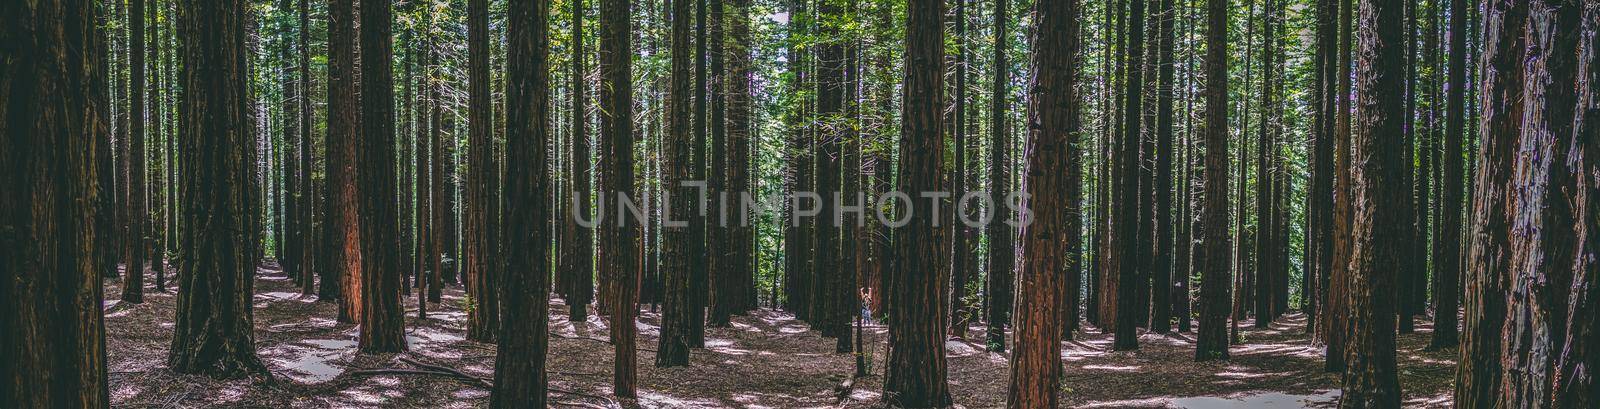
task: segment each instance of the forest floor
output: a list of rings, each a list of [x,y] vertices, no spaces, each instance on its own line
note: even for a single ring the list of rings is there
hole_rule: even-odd
[[[429,319],[416,318],[414,297],[406,297],[408,353],[368,355],[356,354],[356,327],[335,322],[337,304],[302,295],[274,265],[263,265],[256,280],[254,320],[257,351],[273,374],[273,380],[218,380],[171,372],[164,363],[173,332],[175,293],[145,288],[145,304],[121,304],[119,280],[106,280],[105,301],[111,396],[115,407],[413,407],[446,408],[487,406],[489,394],[483,383],[419,365],[453,368],[468,376],[493,380],[494,345],[464,340],[463,294],[459,287],[446,289],[442,304],[429,306]],[[639,318],[638,400],[611,399],[612,346],[607,342],[606,320],[593,316],[584,323],[570,323],[560,299],[552,299],[548,369],[553,407],[750,408],[841,407],[880,407],[887,330],[878,324],[864,329],[871,375],[849,383],[855,357],[833,352],[835,341],[823,338],[789,314],[764,309],[735,319],[731,328],[708,328],[706,349],[692,351],[690,367],[660,369],[653,366],[660,315],[646,311]],[[1303,315],[1287,315],[1265,329],[1252,329],[1249,320],[1239,323],[1244,343],[1231,347],[1232,360],[1193,363],[1193,334],[1142,334],[1138,352],[1110,352],[1111,337],[1090,329],[1062,346],[1067,365],[1063,382],[1065,406],[1101,408],[1148,407],[1330,407],[1338,398],[1338,376],[1322,371],[1322,349],[1309,344]],[[1007,355],[984,352],[981,326],[973,325],[966,338],[946,342],[950,385],[956,405],[970,408],[1004,407],[1008,383]],[[1429,324],[1419,321],[1417,332],[1399,337],[1400,377],[1407,407],[1449,407],[1455,350],[1427,351]],[[420,370],[434,373],[384,373],[384,369]]]

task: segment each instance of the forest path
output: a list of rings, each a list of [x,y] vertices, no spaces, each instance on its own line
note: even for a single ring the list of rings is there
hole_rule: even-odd
[[[465,340],[461,288],[449,287],[440,305],[430,305],[428,320],[416,319],[414,295],[406,297],[408,353],[364,356],[355,352],[355,326],[335,323],[336,305],[302,296],[274,264],[258,268],[254,313],[258,353],[274,374],[275,382],[221,381],[166,370],[165,355],[171,340],[175,295],[147,289],[144,305],[119,303],[119,280],[106,280],[106,316],[111,398],[116,407],[205,407],[209,406],[470,408],[487,405],[488,390],[449,376],[353,373],[362,370],[420,368],[404,360],[453,368],[471,376],[492,379],[494,346]],[[552,299],[548,366],[555,407],[748,408],[873,407],[880,402],[886,331],[880,324],[867,326],[865,343],[871,376],[858,380],[848,392],[838,388],[855,368],[852,354],[833,354],[834,340],[823,338],[787,313],[763,310],[735,319],[732,327],[708,329],[706,350],[693,350],[689,368],[654,368],[659,316],[646,306],[639,319],[639,400],[623,402],[609,399],[612,355],[605,320],[593,315],[584,323],[570,323],[560,299]],[[1245,344],[1232,347],[1233,359],[1224,362],[1194,363],[1192,334],[1142,334],[1139,352],[1110,352],[1110,337],[1091,327],[1065,345],[1064,404],[1077,407],[1323,407],[1337,398],[1337,376],[1321,372],[1321,348],[1309,346],[1302,315],[1292,314],[1262,330],[1249,329],[1250,322],[1240,322]],[[962,408],[1004,407],[1008,376],[1007,355],[983,352],[981,327],[975,324],[967,339],[946,342],[953,399]],[[1456,351],[1425,351],[1430,325],[1419,321],[1418,333],[1400,336],[1400,366],[1407,407],[1448,407]]]

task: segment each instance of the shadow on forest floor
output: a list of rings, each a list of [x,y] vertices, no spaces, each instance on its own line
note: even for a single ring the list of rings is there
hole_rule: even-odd
[[[459,286],[446,288],[443,303],[429,306],[429,319],[416,318],[415,295],[405,297],[409,353],[364,356],[356,352],[356,326],[335,322],[337,304],[301,296],[291,281],[270,262],[258,270],[254,314],[257,351],[274,375],[274,383],[215,379],[174,373],[165,367],[165,354],[171,340],[175,294],[147,288],[143,305],[121,304],[119,280],[106,280],[106,319],[112,401],[116,407],[216,406],[477,408],[488,404],[488,390],[455,377],[405,374],[358,374],[363,369],[418,369],[414,362],[453,368],[471,376],[492,379],[495,345],[465,340],[464,295]],[[551,299],[551,341],[547,363],[553,407],[767,408],[880,406],[886,331],[881,325],[868,325],[865,340],[871,375],[843,389],[855,365],[852,354],[834,354],[835,340],[825,338],[788,314],[764,309],[734,320],[731,327],[707,329],[706,349],[693,351],[689,368],[654,368],[659,316],[646,306],[639,319],[639,399],[610,399],[613,349],[608,342],[607,320],[592,313],[585,322],[569,322],[564,304]],[[1291,313],[1261,331],[1249,328],[1251,321],[1240,322],[1244,343],[1231,348],[1232,360],[1195,364],[1192,334],[1142,334],[1140,351],[1110,352],[1111,336],[1089,327],[1065,344],[1064,405],[1083,407],[1320,407],[1337,400],[1337,376],[1322,372],[1321,348],[1309,344],[1304,316]],[[946,341],[950,387],[957,406],[973,408],[1004,407],[1008,380],[1007,355],[984,351],[981,324],[974,323],[965,338]],[[1417,333],[1400,336],[1399,360],[1407,406],[1448,407],[1455,351],[1425,351],[1430,324],[1419,320]]]

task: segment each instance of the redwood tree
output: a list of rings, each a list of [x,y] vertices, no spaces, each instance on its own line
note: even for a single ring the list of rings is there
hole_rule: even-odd
[[[500,408],[524,407],[541,408],[546,405],[546,385],[545,356],[549,339],[548,324],[551,265],[551,223],[549,157],[550,137],[550,86],[548,21],[550,2],[516,1],[508,3],[506,109],[507,164],[514,164],[506,169],[507,205],[505,239],[508,248],[505,275],[499,284],[502,317],[497,347],[491,405]]]
[[[944,160],[943,131],[943,68],[944,62],[943,1],[920,1],[907,4],[905,65],[902,92],[903,107],[897,190],[912,197],[895,201],[895,214],[909,222],[891,229],[894,238],[888,290],[890,352],[886,370],[884,398],[891,406],[916,407],[943,407],[952,403],[946,379],[947,366],[944,351],[944,321],[946,304],[941,302],[948,287],[948,267],[938,257],[927,257],[944,248],[944,229],[936,225],[939,214],[933,210],[939,199],[921,196],[923,192],[942,192],[947,187],[941,182],[940,167]]]
[[[668,132],[663,142],[665,153],[663,188],[668,191],[666,215],[682,221],[693,208],[692,204],[696,197],[694,188],[683,185],[692,178],[691,142],[689,123],[691,119],[690,92],[690,0],[671,0],[671,45],[670,92],[668,103]],[[663,304],[661,327],[656,363],[658,367],[684,366],[688,364],[690,330],[693,305],[690,300],[690,265],[692,261],[689,226],[674,226],[669,217],[662,236]]]
[[[602,152],[601,200],[613,206],[602,206],[612,211],[614,219],[622,198],[634,198],[634,151],[632,119],[633,105],[631,68],[632,50],[632,33],[630,27],[631,4],[626,0],[600,0],[600,42],[598,63],[600,73],[601,137],[605,139]],[[602,273],[610,287],[610,338],[615,348],[613,379],[614,394],[622,399],[636,396],[636,314],[638,267],[637,253],[639,237],[637,226],[642,220],[615,219],[602,224],[602,236],[598,256],[602,263]]]
[[[167,365],[178,373],[198,373],[221,378],[267,375],[267,369],[255,353],[252,312],[253,286],[260,245],[255,228],[261,223],[255,209],[257,201],[255,166],[257,156],[246,81],[248,52],[245,26],[249,8],[241,1],[186,0],[181,3],[180,35],[183,53],[180,135],[186,135],[181,158],[185,170],[180,173],[183,203],[184,226],[176,314]]]
[[[1206,52],[1204,62],[1205,81],[1203,91],[1206,107],[1202,125],[1206,148],[1204,174],[1204,201],[1200,218],[1204,246],[1195,265],[1201,268],[1200,298],[1197,305],[1200,315],[1196,340],[1196,360],[1228,359],[1229,338],[1226,325],[1230,309],[1230,295],[1231,247],[1229,231],[1228,164],[1228,144],[1227,113],[1228,101],[1227,54],[1228,0],[1207,0]]]
[[[1411,237],[1409,226],[1409,186],[1393,182],[1409,169],[1402,161],[1402,151],[1395,146],[1404,126],[1404,83],[1403,4],[1381,0],[1361,0],[1355,90],[1358,96],[1351,140],[1351,188],[1352,232],[1348,274],[1349,348],[1340,406],[1347,408],[1399,407],[1401,397],[1396,368],[1395,266],[1402,266],[1409,255],[1404,245]]]
[[[1464,292],[1465,317],[1456,374],[1455,401],[1460,407],[1490,407],[1496,403],[1501,384],[1500,357],[1503,325],[1506,318],[1506,291],[1510,278],[1512,202],[1510,183],[1513,179],[1514,160],[1522,124],[1523,102],[1522,98],[1525,42],[1524,32],[1527,16],[1527,3],[1515,0],[1494,0],[1486,3],[1484,33],[1483,76],[1480,80],[1482,115],[1478,124],[1483,139],[1477,158],[1476,190],[1472,207],[1474,223],[1471,227]]]
[[[986,289],[986,346],[990,351],[1000,352],[1005,350],[1005,328],[1011,322],[1015,256],[1016,230],[1005,222],[1012,218],[1011,207],[1002,205],[1011,188],[1011,153],[1012,143],[1008,136],[1009,96],[1009,65],[1006,58],[1008,19],[1008,0],[995,0],[994,22],[995,28],[993,96],[991,100],[990,197],[996,211],[987,228],[989,262]],[[1067,313],[1076,315],[1075,296],[1074,301],[1069,303]],[[1069,269],[1067,273],[1076,277],[1077,269]]]
[[[1596,153],[1594,53],[1595,11],[1570,2],[1534,2],[1530,4],[1525,34],[1528,49],[1522,60],[1525,68],[1522,124],[1510,188],[1512,238],[1507,311],[1502,337],[1500,407],[1589,407],[1595,404],[1593,375],[1586,372],[1594,363],[1594,327],[1595,213],[1594,158]]]
[[[105,142],[105,45],[96,21],[96,2],[72,0],[47,0],[8,3],[0,8],[0,43],[6,44],[6,58],[0,60],[0,105],[5,113],[0,122],[0,182],[8,191],[0,197],[0,329],[0,401],[17,408],[104,407],[109,405],[102,311],[101,263],[96,262],[98,238],[108,233],[98,222],[99,197],[111,194],[111,186],[99,184],[98,175],[113,171],[96,157],[110,151],[95,148]]]
[[[1114,338],[1113,349],[1121,351],[1138,349],[1137,332],[1139,305],[1143,301],[1137,296],[1140,267],[1146,264],[1135,255],[1142,254],[1138,249],[1141,244],[1137,236],[1139,220],[1143,216],[1135,204],[1140,201],[1139,188],[1142,95],[1143,89],[1142,68],[1144,55],[1144,1],[1130,1],[1127,53],[1129,67],[1123,86],[1122,132],[1117,141],[1116,164],[1118,168],[1116,202],[1113,212],[1113,225],[1114,257],[1118,257],[1116,277],[1117,285]]]
[[[401,257],[395,200],[397,196],[397,181],[393,174],[396,167],[395,120],[392,69],[391,64],[364,64],[361,79],[361,135],[357,155],[360,211],[362,282],[362,301],[360,325],[360,350],[366,353],[400,352],[406,350],[401,293],[402,272],[399,267]],[[363,0],[360,10],[360,55],[362,61],[389,61],[393,58],[391,29],[392,19],[390,0]]]
[[[129,140],[126,153],[128,166],[124,174],[126,185],[128,214],[125,240],[128,247],[121,297],[124,303],[143,303],[143,277],[146,264],[147,248],[146,231],[148,216],[146,208],[145,169],[146,147],[144,90],[145,80],[145,0],[129,0],[127,17],[130,27],[128,36],[130,73],[129,112],[128,133],[124,134]]]
[[[326,246],[330,247],[326,268],[335,270],[341,283],[339,294],[341,300],[338,320],[345,323],[360,322],[362,301],[361,280],[362,274],[360,214],[356,181],[356,148],[358,139],[359,113],[359,98],[356,89],[356,40],[353,0],[331,0],[329,15],[329,111],[327,131],[327,160],[325,164],[329,202],[327,210]]]
[[[491,224],[496,223],[494,215],[493,173],[498,171],[493,167],[492,137],[488,37],[488,0],[469,0],[467,5],[468,57],[468,172],[465,191],[466,208],[464,217],[465,251],[465,278],[472,304],[468,317],[467,338],[479,342],[494,342],[498,324],[498,301],[497,278],[491,274],[494,253]]]
[[[1075,88],[1080,41],[1079,26],[1080,5],[1077,0],[1036,2],[1035,15],[1039,24],[1034,31],[1027,143],[1024,154],[1028,161],[1023,190],[1029,195],[1024,208],[1031,209],[1032,222],[1022,227],[1023,258],[1019,278],[1021,287],[1018,303],[1016,348],[1012,352],[1008,406],[1012,408],[1052,408],[1058,406],[1062,368],[1060,346],[1063,335],[1061,315],[1061,298],[1071,298],[1060,281],[1072,276],[1067,270],[1075,265],[1071,260],[1077,257],[1081,220],[1077,186],[1082,182],[1070,168],[1078,165],[1079,101]]]

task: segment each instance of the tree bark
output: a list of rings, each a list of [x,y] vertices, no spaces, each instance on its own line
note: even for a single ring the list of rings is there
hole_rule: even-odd
[[[1139,202],[1140,142],[1141,134],[1143,75],[1142,69],[1144,54],[1144,1],[1136,0],[1129,4],[1128,50],[1126,54],[1129,60],[1126,80],[1123,84],[1123,101],[1122,132],[1117,142],[1117,166],[1119,170],[1116,206],[1113,213],[1115,251],[1112,257],[1119,257],[1117,268],[1116,312],[1113,350],[1124,351],[1138,349],[1137,329],[1138,321],[1138,305],[1141,301],[1137,296],[1139,268],[1144,262],[1138,259],[1140,241],[1137,236],[1140,215],[1135,204]]]
[[[498,172],[493,163],[492,119],[491,115],[488,37],[488,0],[468,0],[468,57],[469,107],[468,166],[465,219],[465,275],[472,304],[468,317],[467,338],[476,341],[493,343],[498,332],[498,301],[497,278],[492,275],[495,251],[493,245],[491,224],[495,223],[493,174]]]
[[[357,93],[356,46],[353,0],[331,0],[329,15],[329,109],[327,143],[328,151],[325,173],[329,178],[328,188],[330,203],[328,214],[327,244],[330,248],[328,267],[335,270],[341,282],[339,323],[360,323],[362,301],[362,266],[360,214],[356,181],[356,150],[360,121],[359,115],[360,97]]]
[[[602,151],[601,196],[603,201],[614,203],[612,217],[624,217],[618,207],[623,197],[634,198],[634,189],[632,120],[633,104],[631,69],[632,46],[630,24],[631,7],[626,0],[600,0],[600,42],[599,55],[601,119],[601,133],[606,142]],[[636,223],[643,221],[618,219],[603,225],[600,251],[597,257],[603,262],[602,271],[610,287],[610,333],[615,352],[613,376],[614,394],[621,398],[633,398],[636,394],[636,376],[635,323],[637,295],[638,261],[636,255],[639,238]]]
[[[587,56],[583,31],[584,19],[587,9],[582,2],[572,2],[572,27],[571,92],[571,107],[573,114],[569,154],[570,165],[574,170],[571,175],[572,215],[560,215],[565,231],[561,273],[566,275],[563,283],[568,286],[565,290],[570,322],[586,322],[588,315],[588,304],[593,300],[594,282],[593,266],[594,262],[593,238],[594,230],[579,225],[578,220],[592,220],[591,189],[590,177],[592,166],[590,158],[590,141],[588,133],[589,117],[585,101],[588,97],[586,72],[584,60]]]
[[[1009,0],[995,0],[994,23],[995,36],[994,55],[995,65],[991,103],[990,178],[990,200],[996,212],[987,227],[989,263],[986,290],[986,346],[992,352],[1005,352],[1005,329],[1011,322],[1015,261],[1016,231],[1006,221],[1012,219],[1011,208],[1004,204],[1012,190],[1011,173],[1011,156],[1012,142],[1007,131],[1010,106],[1009,71],[1006,49],[1009,45],[1008,30]],[[1066,313],[1076,316],[1075,292],[1070,292],[1065,296],[1070,299]],[[1074,278],[1078,269],[1066,269],[1069,275]]]
[[[255,228],[261,223],[254,210],[260,199],[256,191],[254,128],[250,122],[247,86],[246,8],[242,2],[187,0],[181,3],[180,36],[184,54],[180,135],[189,135],[184,144],[182,181],[185,224],[177,310],[167,363],[175,372],[204,374],[220,378],[269,375],[255,351],[251,311],[255,268],[261,249]]]
[[[1521,62],[1526,71],[1523,86],[1523,116],[1510,191],[1512,237],[1507,314],[1502,336],[1500,407],[1581,407],[1581,394],[1594,388],[1572,390],[1593,380],[1569,380],[1561,369],[1581,367],[1584,357],[1580,348],[1574,357],[1564,350],[1571,336],[1585,336],[1585,332],[1569,332],[1571,322],[1583,330],[1585,321],[1594,316],[1569,316],[1568,312],[1582,312],[1590,303],[1571,302],[1591,297],[1592,287],[1585,289],[1595,267],[1587,257],[1593,257],[1592,184],[1594,129],[1587,121],[1592,119],[1593,88],[1583,90],[1584,116],[1577,118],[1579,95],[1574,86],[1581,77],[1591,87],[1592,73],[1577,73],[1580,39],[1593,35],[1580,33],[1580,7],[1568,2],[1530,2],[1525,37],[1528,49]],[[1575,343],[1593,343],[1593,336]]]
[[[549,149],[551,138],[550,126],[549,29],[549,2],[513,2],[508,4],[506,111],[507,163],[519,164],[507,168],[507,204],[505,242],[512,251],[508,251],[504,279],[500,281],[502,323],[496,349],[494,390],[491,395],[491,406],[502,408],[518,407],[541,408],[546,406],[547,375],[544,367],[549,338],[548,325],[551,266],[551,207],[544,205],[550,199]]]
[[[1173,220],[1173,129],[1174,111],[1173,107],[1175,71],[1174,61],[1174,32],[1175,12],[1173,0],[1160,0],[1159,4],[1158,29],[1158,66],[1157,99],[1155,132],[1156,143],[1154,187],[1155,214],[1153,228],[1156,239],[1154,243],[1153,262],[1151,271],[1150,328],[1152,332],[1163,334],[1170,331],[1172,314],[1172,285],[1175,227]]]
[[[1082,182],[1072,170],[1079,164],[1080,149],[1076,148],[1079,131],[1079,102],[1076,85],[1080,43],[1079,26],[1080,5],[1077,0],[1036,2],[1035,15],[1039,22],[1033,37],[1034,52],[1031,63],[1034,72],[1030,81],[1028,141],[1024,156],[1028,160],[1024,190],[1028,195],[1024,208],[1033,209],[1031,223],[1022,226],[1023,257],[1019,277],[1021,289],[1019,293],[1016,347],[1013,351],[1008,406],[1012,408],[1053,408],[1059,405],[1060,378],[1063,371],[1059,349],[1063,335],[1061,314],[1071,310],[1058,309],[1062,298],[1072,299],[1059,281],[1076,276],[1070,272],[1079,251],[1081,219],[1077,186]]]
[[[401,255],[396,212],[394,202],[397,194],[395,145],[393,79],[391,64],[369,63],[364,65],[361,80],[361,140],[357,154],[360,195],[360,224],[362,235],[362,304],[360,334],[360,350],[365,353],[388,353],[406,351],[400,283],[404,278],[399,264]],[[392,19],[390,0],[363,0],[360,10],[360,52],[362,61],[373,62],[389,61],[393,58],[391,29]]]
[[[664,178],[662,182],[668,193],[662,236],[663,306],[660,337],[658,342],[656,367],[688,366],[691,313],[693,304],[690,300],[690,264],[693,260],[688,226],[674,226],[672,222],[674,216],[680,221],[692,211],[696,192],[684,183],[692,179],[692,138],[690,134],[691,106],[690,55],[690,0],[671,0],[671,33],[670,90],[668,105],[668,133],[664,141]]]
[[[146,116],[145,109],[145,9],[144,0],[130,0],[127,8],[130,75],[128,126],[126,160],[125,176],[127,197],[127,218],[125,244],[128,248],[121,297],[124,303],[138,304],[143,302],[143,279],[146,263],[147,250],[146,229],[148,222],[148,213],[146,208],[145,165],[146,136],[145,131]]]
[[[1394,183],[1407,168],[1401,161],[1402,153],[1392,145],[1403,130],[1404,81],[1402,31],[1404,25],[1402,4],[1384,1],[1361,0],[1356,77],[1357,108],[1352,129],[1351,207],[1353,220],[1348,274],[1349,340],[1348,365],[1343,375],[1343,392],[1339,406],[1346,408],[1399,407],[1401,396],[1396,367],[1395,305],[1396,301],[1394,266],[1402,265],[1408,254],[1403,245],[1410,238],[1404,223],[1412,217],[1407,214],[1408,186]]]
[[[0,196],[0,315],[0,373],[0,401],[16,408],[105,407],[109,405],[102,311],[102,254],[97,249],[109,231],[98,216],[103,198],[113,193],[101,176],[113,171],[100,156],[110,153],[106,146],[106,47],[95,2],[64,0],[10,3],[0,7],[0,25],[7,27],[0,39],[7,47],[7,57],[0,64],[0,103],[6,115],[0,122],[0,184],[7,186],[7,194]]]
[[[942,2],[915,2],[908,4],[906,28],[905,84],[902,89],[903,113],[897,190],[913,197],[908,200],[896,200],[896,215],[907,218],[909,223],[892,229],[894,250],[889,289],[893,293],[889,299],[890,328],[889,339],[890,349],[884,395],[889,405],[908,407],[944,407],[952,403],[946,379],[947,370],[943,344],[945,305],[940,302],[948,284],[948,268],[936,258],[925,257],[944,248],[944,230],[935,225],[937,198],[921,197],[921,193],[946,191],[939,176],[944,157],[942,134],[944,40],[943,25],[944,7]]]
[[[1206,53],[1204,67],[1205,81],[1203,89],[1206,107],[1202,133],[1206,143],[1204,201],[1200,223],[1204,237],[1204,248],[1195,266],[1203,266],[1199,304],[1200,319],[1196,343],[1196,361],[1228,359],[1229,338],[1226,325],[1229,312],[1229,275],[1231,271],[1231,246],[1229,233],[1228,162],[1228,144],[1227,111],[1228,106],[1227,55],[1228,0],[1207,0]]]
[[[1484,139],[1477,156],[1476,193],[1473,199],[1473,219],[1465,288],[1465,316],[1460,354],[1456,373],[1455,402],[1462,407],[1496,407],[1501,383],[1501,333],[1507,316],[1506,305],[1511,256],[1512,188],[1513,174],[1523,114],[1523,64],[1521,58],[1526,47],[1524,35],[1528,9],[1526,2],[1510,0],[1486,1],[1484,34],[1483,75],[1480,81],[1483,112],[1478,124]]]
[[[1466,40],[1467,24],[1465,0],[1450,0],[1449,66],[1447,71],[1446,124],[1442,157],[1443,177],[1441,181],[1439,231],[1435,244],[1436,254],[1434,261],[1437,265],[1434,276],[1436,285],[1433,293],[1436,298],[1435,318],[1430,348],[1450,348],[1459,344],[1458,320],[1460,299],[1459,282],[1461,266],[1461,236],[1464,166],[1463,162],[1465,79]]]

